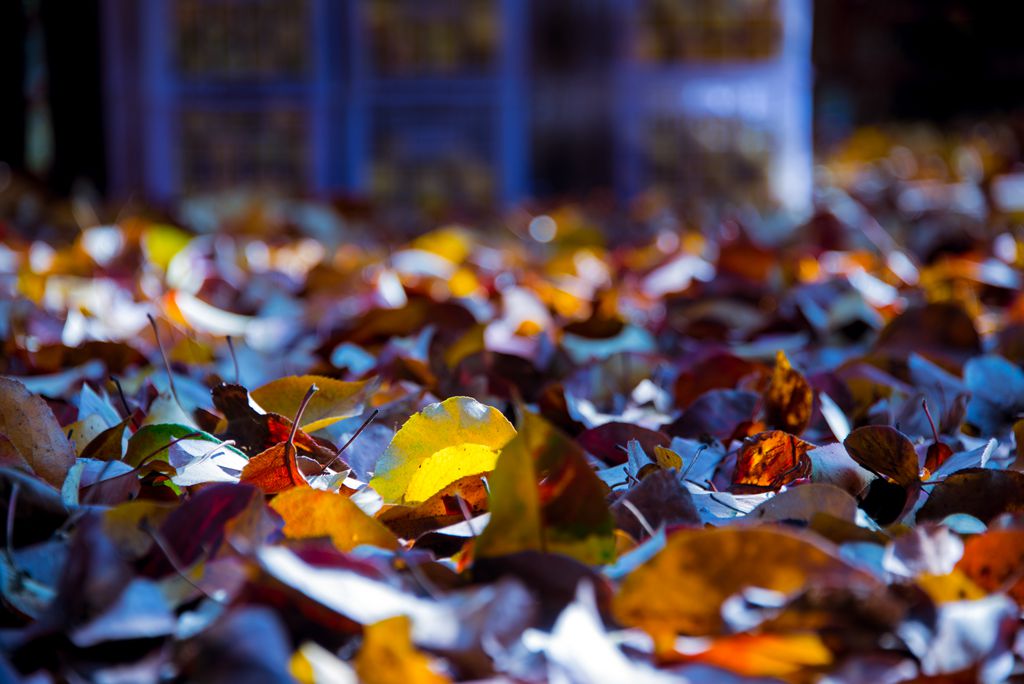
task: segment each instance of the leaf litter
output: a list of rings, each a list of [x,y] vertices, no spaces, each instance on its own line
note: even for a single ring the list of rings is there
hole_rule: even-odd
[[[117,244],[100,263],[83,246],[95,228],[59,245],[49,266],[32,263],[33,243],[9,241],[4,255],[15,277],[4,281],[4,353],[0,358],[0,504],[5,542],[0,557],[0,677],[45,681],[543,682],[1003,681],[1024,676],[1024,450],[1023,296],[1003,274],[1020,271],[1005,243],[984,239],[955,253],[896,246],[886,255],[826,207],[803,230],[782,241],[749,225],[731,224],[715,238],[689,231],[607,240],[584,211],[546,246],[448,226],[408,242],[348,226],[335,242],[278,225],[260,211],[209,236],[133,216],[101,230]],[[813,239],[823,222],[841,229],[824,248]]]

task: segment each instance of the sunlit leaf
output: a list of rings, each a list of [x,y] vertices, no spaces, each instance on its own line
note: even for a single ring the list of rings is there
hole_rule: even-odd
[[[363,543],[384,548],[397,548],[397,541],[393,534],[379,522],[365,513],[347,497],[338,493],[316,490],[306,487],[299,487],[282,492],[271,501],[270,505],[285,521],[283,532],[288,538],[297,539],[316,537],[329,537],[338,549],[347,552]]]
[[[432,668],[430,659],[414,647],[410,637],[410,619],[405,616],[397,616],[366,626],[362,646],[354,661],[355,668],[361,682],[368,684],[443,684],[451,680]]]
[[[308,482],[299,469],[296,459],[296,450],[294,446],[286,441],[273,446],[251,458],[241,473],[240,481],[257,487],[267,494],[273,494],[286,491],[295,487],[309,487]]]
[[[251,391],[251,396],[263,409],[293,419],[309,387],[315,384],[318,390],[311,398],[303,413],[301,427],[308,433],[316,432],[341,420],[361,413],[372,394],[380,384],[377,380],[346,382],[322,376],[306,375],[280,378]]]
[[[809,423],[813,404],[813,391],[804,376],[791,367],[790,363],[783,350],[778,350],[776,357],[776,362],[764,394],[765,421],[771,426],[796,435],[801,434]]]
[[[389,503],[416,503],[425,500],[448,484],[468,474],[487,472],[493,468],[497,454],[515,435],[515,429],[499,411],[468,397],[452,397],[440,403],[430,405],[410,418],[398,431],[377,464],[375,476],[369,484]],[[415,484],[416,489],[410,493],[410,487]]]
[[[614,553],[613,521],[605,500],[605,486],[586,462],[581,449],[565,435],[537,415],[524,411],[521,415],[516,437],[504,447],[493,474],[489,478],[491,520],[475,546],[479,556],[500,556],[528,550],[542,550],[563,553],[588,563],[607,562]]]
[[[740,485],[751,485],[776,489],[811,474],[812,464],[807,454],[813,445],[781,430],[774,430],[757,434],[744,442],[737,457],[737,464],[732,483]]]
[[[730,596],[746,588],[755,587],[785,593],[794,592],[813,582],[872,582],[866,575],[849,567],[832,551],[809,537],[767,528],[708,529],[679,531],[669,537],[666,547],[650,561],[630,574],[623,582],[613,604],[615,616],[623,625],[643,628],[663,644],[676,634],[699,635],[719,633],[724,627],[720,606]]]

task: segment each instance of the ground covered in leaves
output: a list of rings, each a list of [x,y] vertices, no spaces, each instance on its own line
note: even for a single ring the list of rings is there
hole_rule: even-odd
[[[33,681],[570,682],[998,682],[1024,672],[1020,606],[1024,600],[1024,299],[1019,292],[1022,245],[1010,231],[973,238],[952,248],[914,249],[863,217],[824,208],[808,225],[784,236],[731,221],[707,234],[670,225],[610,243],[577,209],[561,209],[553,241],[531,241],[525,229],[485,235],[447,227],[399,245],[352,232],[303,230],[313,207],[286,204],[280,225],[208,215],[201,235],[140,217],[86,229],[65,244],[4,238],[0,397],[0,504],[5,542],[0,557],[0,679]]]

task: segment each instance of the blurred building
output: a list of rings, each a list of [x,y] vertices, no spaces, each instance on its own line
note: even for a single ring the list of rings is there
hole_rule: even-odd
[[[292,192],[367,194],[382,205],[491,207],[535,196],[576,196],[608,189],[623,199],[654,188],[681,202],[694,198],[770,207],[802,208],[809,202],[811,185],[811,0],[267,0],[102,0],[109,191],[115,196],[134,194],[158,200],[240,186],[267,187]]]

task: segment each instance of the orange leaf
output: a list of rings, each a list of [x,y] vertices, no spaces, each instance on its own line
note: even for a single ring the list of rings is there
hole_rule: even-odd
[[[677,531],[669,537],[665,546],[656,556],[625,578],[613,603],[613,614],[622,625],[643,628],[660,644],[671,646],[676,634],[707,635],[721,633],[725,626],[721,610],[723,601],[745,588],[758,587],[788,594],[817,583],[865,583],[872,587],[878,583],[870,575],[847,565],[834,551],[815,536],[770,528],[729,527]]]
[[[810,420],[813,401],[813,391],[806,379],[799,372],[792,368],[784,352],[779,350],[776,357],[776,363],[764,395],[764,407],[767,424],[795,434],[800,434],[805,430]]]
[[[956,567],[983,589],[990,592],[1005,591],[1020,605],[1024,607],[1024,530],[991,530],[980,535],[972,537],[966,542],[963,555]]]
[[[398,542],[394,535],[379,522],[365,513],[347,497],[341,494],[304,487],[295,487],[276,496],[269,505],[286,521],[283,531],[286,537],[294,539],[322,537],[329,537],[339,550],[346,552],[360,545],[365,544],[391,549],[397,548]]]
[[[815,446],[781,430],[773,430],[760,433],[746,441],[737,458],[737,466],[733,476],[733,483],[739,485],[752,485],[777,489],[796,480],[810,475],[812,464],[807,452]]]
[[[273,494],[285,491],[294,487],[308,487],[308,483],[298,468],[295,455],[295,448],[287,442],[280,442],[251,458],[241,474],[240,481],[254,485],[267,494]]]
[[[792,634],[788,635],[766,634],[758,635],[738,634],[713,641],[709,649],[685,660],[707,664],[748,677],[783,677],[799,672],[804,669],[830,665],[833,659],[831,651],[824,644],[820,636],[813,634]]]

